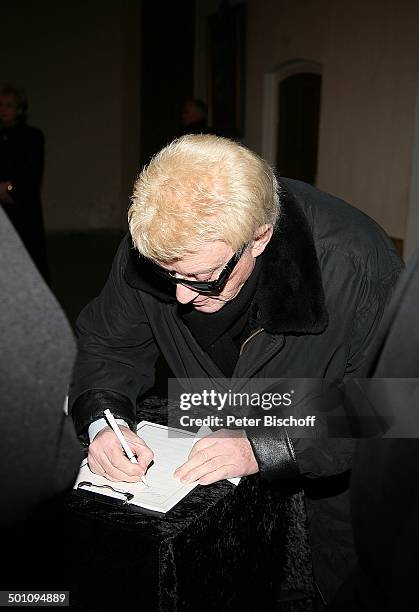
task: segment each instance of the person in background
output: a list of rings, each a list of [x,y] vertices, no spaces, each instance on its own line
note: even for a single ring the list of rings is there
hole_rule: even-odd
[[[0,208],[0,484],[0,533],[2,550],[7,562],[3,564],[0,579],[0,589],[41,589],[66,584],[62,577],[63,565],[67,554],[65,529],[60,518],[60,504],[62,495],[72,487],[76,478],[82,457],[81,446],[78,442],[71,419],[64,413],[64,405],[76,351],[73,335],[64,314],[35,267],[4,211]],[[56,582],[52,575],[57,570]]]
[[[179,135],[208,133],[208,109],[206,104],[200,99],[189,99],[184,104],[181,116],[181,126]]]
[[[0,209],[0,404],[0,527],[28,519],[46,502],[71,487],[76,477],[81,459],[81,447],[77,439],[71,419],[64,414],[64,405],[76,351],[73,334],[63,312],[33,264],[4,212]]]
[[[374,358],[371,383],[378,384],[375,394],[369,394],[369,398],[378,414],[388,413],[394,416],[390,426],[383,439],[367,439],[360,442],[355,455],[350,488],[352,522],[358,562],[337,595],[331,608],[333,612],[395,612],[419,609],[419,592],[417,582],[419,562],[419,315],[419,247],[400,281],[373,350]]]
[[[14,86],[8,85],[0,88],[0,204],[20,236],[28,252],[44,278],[48,283],[49,277],[43,217],[41,201],[41,189],[44,166],[44,137],[41,130],[26,125],[28,105],[25,95]]]

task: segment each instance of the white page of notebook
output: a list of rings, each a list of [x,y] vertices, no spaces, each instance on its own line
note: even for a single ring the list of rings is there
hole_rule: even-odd
[[[134,497],[128,503],[140,506],[147,509],[165,513],[173,507],[193,489],[199,483],[185,484],[181,483],[173,477],[174,470],[186,461],[195,441],[195,434],[187,431],[171,429],[171,435],[168,434],[168,427],[142,420],[138,425],[137,430],[138,434],[154,452],[154,463],[149,468],[146,476],[149,487],[140,482],[135,483],[113,482],[91,472],[86,460],[82,462],[82,466],[76,481],[74,488],[78,488],[79,483],[85,481],[101,486],[105,485],[113,487],[114,491],[108,488],[90,487],[83,486],[82,490],[88,490],[120,499],[124,499],[123,492],[133,493]],[[121,491],[121,494],[115,491]]]

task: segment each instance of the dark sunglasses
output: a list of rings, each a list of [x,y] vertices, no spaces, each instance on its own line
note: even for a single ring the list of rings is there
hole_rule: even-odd
[[[176,277],[166,270],[155,264],[153,267],[156,273],[167,280],[176,285],[180,284],[186,287],[203,294],[212,294],[216,295],[220,293],[226,284],[228,279],[233,271],[244,252],[247,246],[247,244],[235,253],[227,263],[216,280],[203,282],[201,281],[194,281]]]

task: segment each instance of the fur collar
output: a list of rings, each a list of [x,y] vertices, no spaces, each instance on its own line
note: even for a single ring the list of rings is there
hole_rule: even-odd
[[[252,318],[269,333],[310,334],[319,334],[327,327],[328,319],[320,269],[315,249],[312,233],[305,215],[294,197],[281,181],[281,214],[271,240],[262,256],[262,267],[253,305]],[[137,289],[150,293],[163,302],[175,302],[175,294],[173,285],[156,284],[155,274],[149,282],[149,270],[133,248],[128,234],[127,241],[129,253],[125,274],[125,278],[129,285]]]
[[[258,320],[267,332],[274,333],[312,334],[321,333],[327,327],[328,319],[320,269],[314,244],[313,236],[306,217],[295,198],[281,181],[281,214],[271,240],[263,254],[263,263],[258,287],[255,299],[259,311]]]

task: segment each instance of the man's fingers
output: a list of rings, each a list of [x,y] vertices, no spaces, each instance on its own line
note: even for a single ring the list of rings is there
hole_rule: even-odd
[[[129,460],[121,448],[112,448],[101,465],[104,465],[107,472],[110,472],[106,466],[109,461],[109,467],[114,468],[123,474],[131,477],[135,480],[128,480],[131,481],[139,480],[140,477],[144,475],[148,464],[141,460],[137,460],[137,463],[134,463]],[[117,477],[115,472],[115,477]]]
[[[103,477],[105,471],[91,454],[89,452],[88,459],[88,464],[91,471],[95,474],[102,475]]]
[[[103,453],[99,458],[95,457],[89,452],[88,459],[90,469],[95,473],[104,477],[109,480],[116,482],[138,482],[141,477],[141,469],[134,464],[132,464],[125,458],[128,464],[129,465],[124,464],[122,470],[111,462],[111,460]],[[128,473],[124,470],[126,469],[130,472]]]
[[[241,434],[231,438],[224,429],[217,432],[217,438],[209,436],[195,445],[195,453],[190,452],[190,458],[174,472],[174,476],[185,483],[197,482],[201,484],[209,484],[221,479],[247,475],[256,473],[259,469],[248,439]]]
[[[143,439],[129,429],[125,427],[121,427],[121,430],[123,430],[124,435],[131,449],[136,456],[139,464],[146,470],[149,465],[154,458],[154,454],[152,450],[146,444]]]
[[[198,481],[202,478],[213,472],[217,471],[224,467],[226,462],[226,458],[221,456],[216,456],[205,462],[187,471],[181,477],[181,482],[189,484]],[[186,463],[185,466],[186,469]]]
[[[180,479],[184,477],[188,472],[202,464],[212,459],[216,455],[214,447],[213,449],[214,443],[212,445],[196,452],[193,456],[190,454],[189,459],[176,470],[175,469],[174,476]]]
[[[93,473],[101,476],[107,479],[107,480],[116,481],[116,479],[111,476],[111,474],[106,471],[104,465],[103,465],[98,461],[89,453],[88,457],[88,461],[89,467]],[[109,467],[110,471],[113,471]]]
[[[95,472],[113,481],[138,482],[144,474],[153,458],[153,453],[145,443],[145,442],[129,429],[124,427],[124,435],[133,453],[138,456],[137,463],[131,462],[126,456],[120,443],[112,430],[108,428],[99,433],[89,448],[89,465],[94,465]]]
[[[192,483],[207,473],[216,470],[224,463],[226,463],[226,456],[216,454],[217,447],[209,447],[209,449],[204,449],[196,454],[184,464],[175,471],[174,476],[183,482]]]
[[[209,435],[204,437],[197,441],[193,446],[189,455],[189,459],[190,459],[198,452],[213,445],[216,441],[213,436]]]
[[[230,471],[231,466],[224,465],[218,469],[203,476],[199,479],[198,483],[201,485],[208,485],[219,481],[224,479],[231,478],[232,474]]]
[[[140,463],[134,464],[129,461],[121,449],[112,447],[105,450],[98,451],[89,449],[88,462],[93,472],[115,481],[138,482],[145,471],[147,466]]]
[[[146,469],[154,458],[154,454],[150,448],[146,444],[133,441],[129,441],[129,445],[134,454],[136,455],[138,463],[144,465],[144,469]]]
[[[140,465],[131,463],[124,455],[117,465],[115,464],[105,456],[102,464],[106,473],[105,477],[113,481],[126,482],[138,482],[145,471]]]

